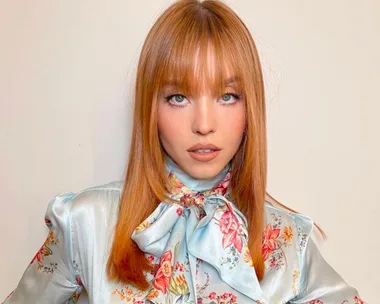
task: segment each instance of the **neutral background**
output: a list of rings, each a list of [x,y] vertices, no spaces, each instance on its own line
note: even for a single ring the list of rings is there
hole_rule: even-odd
[[[132,91],[137,59],[145,36],[157,17],[170,2],[166,0],[144,1],[119,0],[109,1],[40,0],[36,1],[9,1],[0,1],[0,196],[0,274],[0,302],[16,286],[25,268],[46,238],[47,229],[44,223],[44,214],[49,200],[60,192],[75,192],[87,187],[121,179],[125,168],[131,132]],[[380,285],[379,272],[380,240],[378,228],[380,193],[380,118],[379,80],[380,62],[380,0],[264,1],[226,1],[240,15],[252,32],[261,56],[267,91],[269,155],[268,192],[285,204],[312,217],[325,231],[329,238],[321,248],[326,259],[369,303],[377,303]]]

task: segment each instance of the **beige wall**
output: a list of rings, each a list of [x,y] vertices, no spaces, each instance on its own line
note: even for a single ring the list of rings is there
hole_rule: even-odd
[[[57,193],[72,191],[122,178],[131,131],[131,91],[138,54],[147,31],[163,8],[170,3],[166,0],[144,1],[46,1],[4,1],[0,2],[0,202],[0,270],[0,302],[15,287],[25,268],[46,237],[47,230],[43,220],[48,201]],[[329,238],[322,248],[326,260],[370,303],[377,303],[380,245],[378,223],[380,192],[379,94],[380,48],[380,2],[376,0],[303,1],[299,0],[274,1],[230,0],[229,4],[237,11],[252,31],[262,57],[268,100],[269,167],[268,191],[284,203],[310,216],[323,227]]]

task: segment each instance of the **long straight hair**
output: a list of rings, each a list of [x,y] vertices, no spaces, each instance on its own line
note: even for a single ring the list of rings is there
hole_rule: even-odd
[[[266,193],[267,165],[266,111],[262,71],[256,46],[250,32],[240,18],[226,5],[220,1],[210,0],[203,1],[191,0],[180,0],[168,7],[159,17],[149,32],[143,45],[138,64],[136,79],[132,138],[124,186],[120,200],[118,219],[115,229],[113,243],[107,265],[107,275],[112,280],[133,285],[141,290],[147,289],[149,285],[144,275],[144,271],[152,271],[153,267],[131,237],[133,230],[156,208],[158,203],[166,199],[164,187],[166,183],[164,160],[164,151],[160,143],[157,125],[157,113],[159,93],[165,83],[174,83],[185,95],[198,91],[201,86],[205,84],[219,96],[224,93],[226,79],[233,76],[237,80],[240,92],[244,97],[247,124],[244,137],[238,150],[231,161],[232,167],[230,187],[233,202],[246,217],[248,222],[248,246],[252,256],[253,265],[259,280],[263,278],[265,269],[262,253],[262,237],[264,226],[264,205],[266,198],[295,213]],[[208,51],[210,46],[214,56],[212,76],[208,69]]]

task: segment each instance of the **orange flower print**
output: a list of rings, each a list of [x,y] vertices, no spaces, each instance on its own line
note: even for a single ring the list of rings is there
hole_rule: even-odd
[[[177,178],[175,176],[173,172],[170,172],[168,176],[168,180],[166,188],[165,186],[166,191],[174,195],[176,195],[184,192],[184,184]]]
[[[172,254],[171,250],[167,250],[162,256],[160,260],[159,267],[155,276],[154,285],[155,288],[159,290],[163,293],[166,294],[167,290],[169,286],[170,280],[173,270],[172,261],[171,263],[172,258]]]
[[[170,286],[169,288],[170,292],[176,295],[184,295],[189,293],[189,291],[186,279],[185,278],[184,274],[180,274],[180,275],[173,277],[170,282]]]
[[[42,263],[45,255],[46,256],[51,255],[52,253],[51,249],[44,244],[38,251],[33,258],[30,263],[31,264],[32,264],[37,260],[38,263]]]
[[[271,224],[268,224],[264,230],[263,241],[262,249],[264,261],[265,259],[266,261],[273,250],[277,249],[277,245],[276,241],[279,236],[281,229],[274,229]]]
[[[158,290],[156,289],[152,289],[148,294],[146,298],[148,300],[152,299],[158,296],[159,294]]]
[[[50,231],[47,238],[44,243],[41,247],[37,252],[31,261],[30,264],[37,262],[37,270],[43,270],[43,272],[50,273],[54,272],[56,268],[57,264],[55,263],[50,263],[50,266],[46,266],[43,264],[44,258],[53,254],[52,248],[48,247],[52,245],[56,245],[60,242],[59,241],[55,236],[54,232]],[[45,221],[47,225],[51,227],[51,222],[46,217]]]
[[[244,255],[244,261],[250,265],[248,266],[253,266],[253,263],[251,255],[249,249],[247,245],[245,245],[243,249]]]
[[[292,286],[293,294],[296,295],[298,291],[298,290],[297,286],[298,288],[297,282],[300,276],[300,271],[297,269],[295,269],[292,274]]]
[[[292,241],[293,237],[293,231],[291,227],[290,226],[286,226],[283,231],[281,235],[282,238],[288,243],[290,243]]]
[[[135,232],[140,232],[146,229],[146,228],[150,227],[151,223],[146,220],[145,220],[137,226],[135,230],[137,231]]]

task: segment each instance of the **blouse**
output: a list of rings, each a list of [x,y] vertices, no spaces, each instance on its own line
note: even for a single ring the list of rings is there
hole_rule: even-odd
[[[106,276],[106,265],[112,243],[113,233],[118,217],[119,204],[124,181],[117,181],[84,189],[77,193],[69,192],[56,195],[48,204],[45,216],[45,222],[49,230],[47,238],[26,269],[17,286],[2,304],[46,303],[59,304],[77,303],[81,294],[85,289],[90,304],[149,303],[205,303],[249,303],[272,304],[288,303],[299,304],[364,304],[356,289],[348,285],[338,273],[325,261],[312,238],[313,221],[310,217],[286,210],[265,201],[265,228],[263,234],[262,252],[265,262],[265,277],[259,282],[256,276],[247,244],[247,222],[244,216],[229,199],[225,191],[229,182],[230,165],[226,166],[217,176],[210,180],[197,180],[186,174],[170,158],[166,158],[166,167],[172,186],[171,192],[174,198],[192,197],[194,204],[190,205],[161,202],[150,216],[137,227],[131,236],[155,267],[155,272],[145,274],[152,287],[144,291],[137,289],[133,286],[111,281]]]

